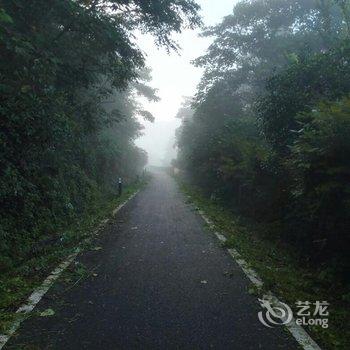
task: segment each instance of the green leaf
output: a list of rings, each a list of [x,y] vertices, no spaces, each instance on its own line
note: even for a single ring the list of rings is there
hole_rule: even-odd
[[[4,9],[0,9],[0,22],[7,23],[13,23],[13,21],[12,17],[7,14]]]
[[[53,309],[49,308],[45,310],[40,313],[40,316],[43,317],[49,317],[55,315],[55,311]]]

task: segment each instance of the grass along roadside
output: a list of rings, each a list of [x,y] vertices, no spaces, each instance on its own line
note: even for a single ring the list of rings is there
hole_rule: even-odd
[[[35,288],[39,286],[51,271],[65,258],[76,251],[81,242],[90,237],[103,220],[111,217],[113,210],[136,192],[144,187],[147,182],[147,177],[124,188],[123,194],[119,197],[111,193],[103,195],[99,200],[91,206],[91,210],[68,227],[61,233],[64,239],[60,239],[57,244],[50,244],[37,255],[19,265],[15,268],[1,274],[0,279],[0,334],[5,332],[13,322],[16,317],[15,311]]]
[[[180,188],[196,206],[203,210],[214,224],[217,230],[227,236],[227,247],[235,248],[262,279],[264,283],[263,289],[259,293],[273,292],[281,301],[285,302],[296,311],[295,305],[296,301],[326,301],[330,302],[329,311],[329,328],[323,328],[319,326],[309,326],[307,330],[323,349],[349,349],[349,336],[348,327],[350,319],[349,302],[345,297],[349,295],[338,285],[330,279],[326,271],[319,271],[306,266],[301,263],[296,252],[291,251],[291,248],[284,245],[276,240],[269,240],[266,234],[266,228],[258,224],[243,220],[219,202],[211,200],[205,196],[203,192],[177,178]]]

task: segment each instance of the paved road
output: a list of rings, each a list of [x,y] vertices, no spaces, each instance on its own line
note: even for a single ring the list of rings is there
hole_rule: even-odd
[[[96,245],[103,249],[86,252],[79,257],[79,261],[95,273],[72,288],[62,281],[52,288],[38,306],[39,311],[52,308],[56,315],[49,317],[34,316],[23,323],[18,335],[9,342],[6,349],[92,349],[100,350],[131,349],[265,349],[269,350],[280,349],[292,350],[297,349],[297,345],[282,328],[268,329],[259,323],[257,315],[260,308],[255,297],[248,293],[250,283],[240,269],[220,245],[214,236],[206,230],[202,220],[179,191],[173,179],[164,173],[156,173],[147,188],[126,205],[101,235]]]

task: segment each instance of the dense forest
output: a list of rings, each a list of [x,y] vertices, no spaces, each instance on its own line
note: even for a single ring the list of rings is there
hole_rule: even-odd
[[[137,96],[143,96],[151,100],[157,100],[156,90],[148,86],[150,72],[145,66],[145,58],[136,43],[135,31],[152,34],[157,44],[171,50],[177,50],[177,44],[171,40],[171,33],[199,25],[198,5],[192,0],[167,1],[99,0],[5,0],[0,2],[0,164],[0,270],[2,274],[40,253],[40,247],[65,239],[64,230],[69,224],[89,210],[102,195],[115,193],[117,177],[122,177],[126,183],[131,181],[141,172],[147,161],[147,154],[133,143],[143,130],[137,116],[152,120],[152,115],[137,103]]]
[[[326,276],[335,278],[344,285],[348,285],[350,210],[350,61],[350,2],[342,0],[253,0],[237,2],[231,15],[226,16],[220,24],[206,29],[201,35],[214,38],[206,54],[194,61],[195,66],[204,67],[204,73],[195,96],[185,101],[178,114],[183,124],[177,132],[177,142],[179,154],[176,164],[181,169],[212,198],[219,199],[242,216],[268,225],[271,238],[280,240],[299,254],[301,261],[327,271]]]

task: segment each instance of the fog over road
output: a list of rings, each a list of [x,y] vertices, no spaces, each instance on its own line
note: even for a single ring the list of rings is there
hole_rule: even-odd
[[[95,246],[103,248],[85,252],[77,259],[94,273],[74,286],[60,282],[51,289],[37,307],[41,311],[50,308],[56,313],[50,317],[33,316],[22,324],[17,336],[12,338],[5,349],[206,349],[264,349],[268,350],[281,349],[293,350],[298,348],[294,340],[281,328],[269,329],[259,323],[258,316],[259,306],[256,298],[248,293],[251,284],[244,274],[209,231],[200,217],[179,191],[174,180],[165,173],[156,173],[146,188],[125,206],[101,234]]]

